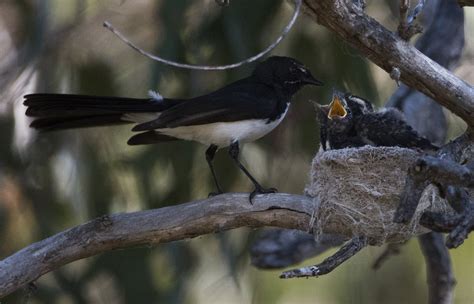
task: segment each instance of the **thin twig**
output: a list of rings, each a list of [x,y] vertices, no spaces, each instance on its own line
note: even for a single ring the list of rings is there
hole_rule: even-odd
[[[408,0],[400,0],[400,6],[399,10],[400,14],[400,21],[398,29],[398,33],[401,38],[408,41],[412,37],[416,34],[421,33],[423,29],[420,25],[414,23],[414,22],[418,16],[422,11],[426,0],[420,0],[411,13],[409,13],[410,1]]]
[[[408,18],[408,12],[410,5],[410,1],[408,0],[400,0],[399,11],[399,19],[400,17],[399,24],[399,32],[405,31],[408,27],[407,16]]]
[[[165,59],[156,55],[154,55],[142,49],[129,40],[127,37],[113,27],[107,20],[103,24],[106,28],[116,35],[117,37],[136,51],[146,57],[164,64],[180,68],[196,70],[226,70],[236,68],[241,66],[258,60],[265,56],[278,46],[278,45],[286,36],[292,28],[298,17],[301,10],[302,0],[295,0],[295,11],[290,21],[281,34],[274,42],[261,52],[256,55],[236,63],[218,66],[196,65],[181,63]]]
[[[368,245],[367,237],[362,236],[360,237],[355,237],[348,242],[342,247],[334,254],[326,259],[320,264],[291,270],[283,272],[280,276],[280,278],[287,279],[292,278],[311,277],[315,277],[329,273],[356,254]]]

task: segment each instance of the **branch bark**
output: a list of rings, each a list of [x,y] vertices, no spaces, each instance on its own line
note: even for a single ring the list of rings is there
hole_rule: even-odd
[[[448,304],[452,303],[454,293],[455,279],[452,270],[449,252],[444,243],[444,239],[441,234],[432,232],[419,237],[419,241],[423,254],[425,257],[427,271],[429,290],[429,304]]]
[[[307,196],[287,194],[276,194],[257,196],[253,205],[248,203],[248,193],[244,194],[226,194],[203,200],[153,210],[104,216],[55,235],[25,248],[0,262],[0,298],[5,296],[37,279],[41,276],[71,262],[112,250],[135,246],[147,246],[179,240],[241,227],[254,227],[271,226],[308,231],[313,212],[319,204]]]
[[[470,127],[474,127],[474,88],[423,54],[414,47],[394,33],[388,30],[374,19],[366,15],[363,10],[343,0],[304,0],[305,10],[315,21],[328,28],[339,36],[369,59],[389,73],[395,68],[399,69],[401,73],[400,78],[404,83],[424,93],[462,118]]]

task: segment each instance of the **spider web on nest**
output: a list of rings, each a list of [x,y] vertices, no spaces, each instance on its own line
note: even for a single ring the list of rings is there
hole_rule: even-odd
[[[319,200],[319,208],[315,211],[316,221],[314,227],[316,236],[325,231],[337,231],[349,238],[356,236],[367,236],[372,245],[380,245],[387,242],[403,242],[416,235],[428,232],[428,230],[418,225],[419,219],[424,211],[429,210],[433,211],[450,210],[444,199],[440,198],[437,188],[430,185],[425,189],[412,221],[407,225],[393,223],[393,216],[399,204],[401,194],[404,190],[407,171],[422,154],[410,149],[395,147],[382,147],[364,146],[366,147],[324,151],[320,151],[313,160],[309,185],[305,189],[306,194]]]

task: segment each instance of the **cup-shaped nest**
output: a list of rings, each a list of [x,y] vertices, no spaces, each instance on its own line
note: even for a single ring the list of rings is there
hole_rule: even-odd
[[[408,169],[412,166],[422,153],[411,149],[395,147],[378,147],[366,146],[359,148],[350,148],[338,150],[320,151],[313,159],[310,184],[306,188],[306,194],[320,201],[315,214],[316,220],[315,224],[316,232],[337,232],[349,238],[353,236],[367,236],[373,245],[379,245],[388,242],[402,242],[414,236],[429,231],[418,224],[419,219],[424,211],[445,211],[450,209],[444,199],[440,198],[437,187],[429,186],[425,189],[412,221],[407,224],[397,224],[393,222],[394,214],[400,202],[400,198],[403,193]]]

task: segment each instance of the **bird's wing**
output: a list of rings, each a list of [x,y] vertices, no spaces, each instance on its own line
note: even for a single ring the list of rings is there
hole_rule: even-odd
[[[378,146],[385,146],[414,147],[424,149],[436,150],[437,148],[428,140],[417,133],[405,120],[402,113],[393,108],[386,108],[381,111],[370,113],[363,115],[356,120],[355,127],[358,135],[361,136],[366,143]]]
[[[151,130],[155,129],[206,124],[220,122],[230,122],[251,119],[262,119],[271,118],[278,115],[278,108],[280,96],[273,90],[269,87],[263,84],[246,80],[242,80],[234,83],[210,94],[191,99],[185,102],[179,104],[164,111],[157,119],[137,125],[133,130],[138,131]]]

